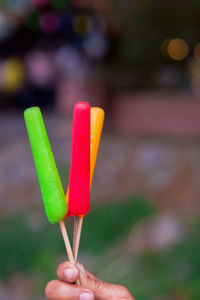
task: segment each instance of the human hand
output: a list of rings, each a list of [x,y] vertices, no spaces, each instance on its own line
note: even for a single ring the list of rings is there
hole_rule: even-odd
[[[82,265],[78,263],[75,266],[68,262],[64,262],[58,267],[57,272],[58,280],[54,280],[49,282],[46,287],[45,292],[46,296],[48,300],[103,300],[134,300],[134,299],[127,289],[123,286],[110,284],[102,281],[93,276],[90,272],[86,271]],[[80,278],[81,285],[80,286],[73,284]]]

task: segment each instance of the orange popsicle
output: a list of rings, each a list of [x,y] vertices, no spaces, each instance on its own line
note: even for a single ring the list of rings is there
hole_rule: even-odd
[[[91,122],[90,135],[91,133],[90,142],[90,187],[91,187],[94,171],[97,157],[99,146],[102,131],[104,119],[104,110],[98,107],[92,107],[91,110]]]

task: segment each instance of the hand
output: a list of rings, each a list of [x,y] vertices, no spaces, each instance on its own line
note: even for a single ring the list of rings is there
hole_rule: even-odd
[[[54,280],[48,283],[45,290],[45,293],[48,300],[103,300],[134,300],[134,299],[127,289],[123,286],[106,283],[100,280],[95,277],[90,273],[84,269],[82,265],[78,263],[75,266],[68,262],[64,262],[58,267],[57,271],[57,275],[59,280]],[[81,285],[80,286],[73,284],[80,278]]]

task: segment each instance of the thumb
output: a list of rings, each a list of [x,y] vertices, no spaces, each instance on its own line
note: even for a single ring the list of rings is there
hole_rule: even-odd
[[[127,289],[124,287],[119,285],[115,285],[104,282],[98,279],[93,275],[89,272],[85,270],[83,266],[79,263],[77,263],[77,266],[80,272],[80,277],[81,285],[89,289],[94,293],[95,297],[96,300],[108,300],[106,299],[115,300],[134,300],[134,299]]]

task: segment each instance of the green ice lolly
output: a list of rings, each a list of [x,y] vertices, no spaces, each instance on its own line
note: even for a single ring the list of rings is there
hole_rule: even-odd
[[[66,214],[67,210],[67,206],[63,189],[57,169],[45,127],[40,109],[37,107],[33,107],[25,110],[24,115],[29,138],[32,150],[32,152],[40,185],[41,191],[42,196],[46,214],[49,222],[53,224],[62,220]]]

